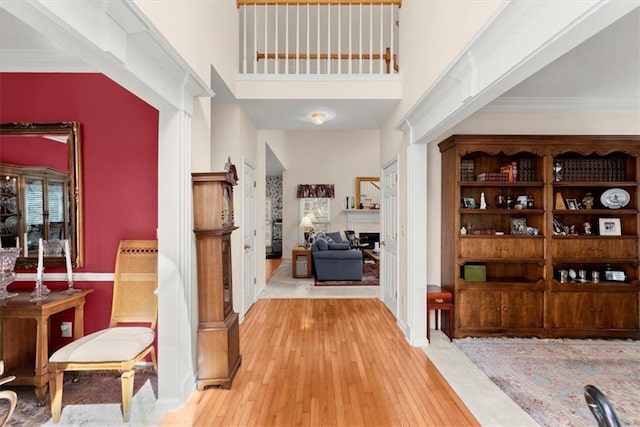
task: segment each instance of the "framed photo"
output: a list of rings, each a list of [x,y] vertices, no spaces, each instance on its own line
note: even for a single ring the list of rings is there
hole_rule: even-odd
[[[576,199],[566,199],[566,203],[567,209],[572,210],[578,210],[578,203]]]
[[[602,236],[621,236],[621,225],[620,218],[599,218],[599,234]]]
[[[476,202],[474,198],[466,197],[465,198],[464,196],[463,201],[464,208],[468,208],[475,209],[478,207]]]
[[[510,234],[513,235],[527,235],[527,227],[526,218],[510,218]]]

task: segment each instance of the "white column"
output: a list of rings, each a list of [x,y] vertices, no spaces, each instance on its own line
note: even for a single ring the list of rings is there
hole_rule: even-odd
[[[192,226],[191,155],[191,117],[187,112],[168,109],[160,111],[159,150],[159,170],[163,172],[158,175],[158,242],[159,246],[158,277],[158,301],[159,307],[158,330],[158,353],[163,356],[158,358],[158,376],[164,379],[158,383],[159,395],[158,405],[173,408],[185,401],[195,388],[195,371],[193,353],[196,343],[192,339],[191,313],[197,310],[196,298],[193,294],[195,275],[193,256],[195,249]]]
[[[429,242],[426,229],[427,225],[427,206],[426,202],[428,190],[426,177],[427,161],[427,145],[414,143],[407,145],[406,151],[407,157],[407,182],[406,195],[407,205],[406,209],[407,213],[406,246],[407,244],[405,267],[407,274],[407,305],[408,339],[412,346],[427,346],[426,333],[426,302],[425,298],[427,275],[427,246]],[[404,136],[406,141],[410,141],[410,133]],[[434,243],[440,245],[439,241]]]

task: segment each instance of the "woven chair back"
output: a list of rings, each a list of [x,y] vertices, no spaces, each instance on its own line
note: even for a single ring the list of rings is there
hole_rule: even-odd
[[[116,262],[110,328],[125,323],[132,323],[144,325],[149,325],[154,329],[157,321],[157,263],[158,257],[157,240],[122,240],[119,245]]]

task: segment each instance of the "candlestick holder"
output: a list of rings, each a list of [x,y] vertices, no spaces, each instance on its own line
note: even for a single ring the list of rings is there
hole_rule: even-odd
[[[45,293],[44,290],[45,287],[42,279],[36,279],[35,288],[31,295],[30,301],[34,302],[35,301],[43,301],[47,299],[48,299],[48,293]]]
[[[18,293],[11,293],[7,292],[7,287],[15,281],[16,275],[14,271],[15,263],[19,254],[19,248],[0,248],[0,300],[4,300],[18,295]]]
[[[74,288],[74,284],[73,280],[69,280],[67,281],[68,285],[68,288],[64,291],[60,292],[63,294],[72,294],[83,291],[80,289],[78,289]]]

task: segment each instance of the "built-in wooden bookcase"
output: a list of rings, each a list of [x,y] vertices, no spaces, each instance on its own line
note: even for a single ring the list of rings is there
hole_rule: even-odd
[[[442,287],[453,292],[455,305],[453,321],[456,337],[495,335],[528,336],[591,336],[640,338],[638,249],[639,243],[639,170],[640,138],[633,136],[493,136],[455,135],[439,144],[442,155]],[[579,274],[582,269],[586,277],[581,280]],[[482,274],[479,280],[476,274],[479,267]]]

